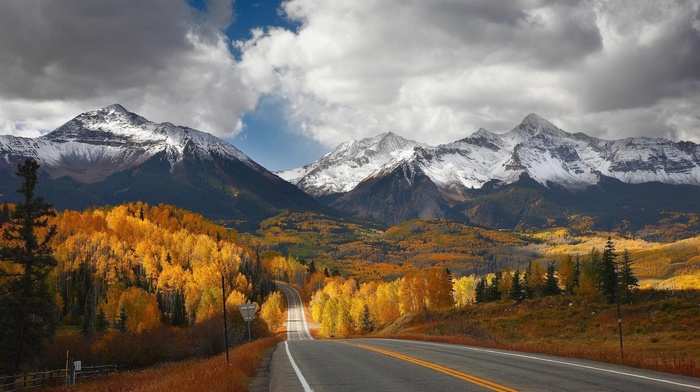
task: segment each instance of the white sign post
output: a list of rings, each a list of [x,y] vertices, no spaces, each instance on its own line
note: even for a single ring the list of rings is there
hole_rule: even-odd
[[[248,324],[249,342],[251,339],[251,335],[250,322],[254,319],[256,307],[257,307],[257,303],[253,302],[255,303],[250,304],[240,305],[238,306],[241,313],[244,319]]]

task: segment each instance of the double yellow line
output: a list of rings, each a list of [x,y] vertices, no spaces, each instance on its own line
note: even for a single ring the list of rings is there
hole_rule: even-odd
[[[516,392],[516,390],[484,379],[438,365],[401,354],[394,352],[361,344],[346,343],[342,342],[345,344],[351,345],[376,352],[412,363],[455,377],[494,391],[505,392]]]

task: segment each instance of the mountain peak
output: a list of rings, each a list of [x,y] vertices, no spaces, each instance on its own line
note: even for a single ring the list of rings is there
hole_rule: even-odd
[[[313,163],[300,168],[275,173],[298,186],[308,193],[317,196],[327,194],[348,192],[372,173],[392,161],[400,161],[412,155],[415,147],[424,146],[423,144],[401,137],[392,132],[388,132],[369,138],[341,143],[335,150]]]
[[[529,139],[539,134],[543,134],[559,136],[566,136],[568,134],[544,118],[534,113],[529,113],[522,121],[522,122],[508,133],[506,135],[516,143],[516,144]]]
[[[526,129],[537,131],[547,130],[551,131],[554,130],[558,131],[560,129],[546,119],[534,113],[530,113],[524,118],[517,128]]]
[[[129,113],[129,111],[121,105],[117,103],[116,103],[109,105],[101,109],[101,111],[110,112]]]

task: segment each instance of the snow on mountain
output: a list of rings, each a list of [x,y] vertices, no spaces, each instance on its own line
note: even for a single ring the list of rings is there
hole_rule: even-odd
[[[20,138],[11,136],[0,136],[0,154],[6,163],[11,163],[13,157],[34,157],[53,178],[68,175],[80,181],[89,183],[105,179],[108,175],[142,164],[157,154],[165,152],[172,171],[187,153],[204,160],[211,160],[213,154],[241,161],[258,171],[265,170],[230,144],[207,133],[167,123],[157,124],[128,111],[120,105],[114,104],[101,109],[84,113],[76,117],[52,132],[35,139]]]
[[[406,159],[412,156],[415,147],[428,147],[423,144],[408,140],[389,132],[370,138],[342,143],[333,151],[315,162],[298,168],[275,173],[310,194],[316,196],[347,192],[351,190],[360,182],[389,161]]]
[[[476,189],[493,180],[509,183],[516,182],[524,172],[546,187],[551,183],[571,189],[581,189],[598,183],[602,176],[612,177],[626,183],[660,182],[670,184],[683,184],[700,185],[700,146],[691,142],[676,142],[663,139],[637,138],[609,141],[599,139],[580,133],[572,134],[564,131],[536,114],[528,114],[520,124],[506,133],[496,134],[482,128],[466,138],[452,143],[432,147],[406,141],[390,153],[376,153],[375,147],[386,135],[360,141],[343,143],[334,152],[307,166],[280,174],[314,196],[349,191],[367,178],[379,178],[406,164],[425,174],[450,198],[460,199],[466,189]]]

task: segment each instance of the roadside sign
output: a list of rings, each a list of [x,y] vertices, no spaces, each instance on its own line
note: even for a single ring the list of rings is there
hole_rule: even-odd
[[[82,370],[82,366],[81,361],[74,361],[74,365],[75,371],[80,371]]]
[[[256,306],[258,304],[254,303],[253,304],[249,304],[241,305],[238,306],[241,313],[245,321],[252,321],[254,318]]]

